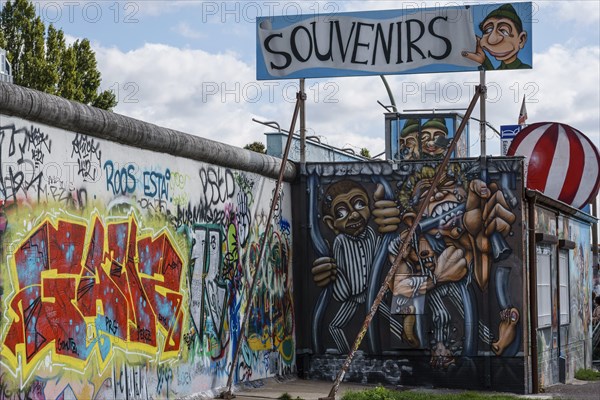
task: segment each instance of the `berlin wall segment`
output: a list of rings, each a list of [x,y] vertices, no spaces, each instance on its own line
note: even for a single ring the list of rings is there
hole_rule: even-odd
[[[312,350],[299,356],[299,365],[305,365],[307,376],[331,381],[341,366],[390,264],[404,240],[411,241],[411,249],[377,314],[346,376],[348,381],[486,388],[503,391],[524,392],[526,385],[522,319],[525,312],[523,294],[524,278],[522,212],[522,161],[514,158],[492,158],[483,164],[479,159],[453,160],[445,172],[414,237],[407,238],[405,234],[437,170],[438,161],[418,161],[393,164],[378,163],[308,164],[304,178],[307,200],[303,209],[303,225],[307,226],[309,240],[296,246],[296,281],[303,280],[304,290],[296,290],[296,303],[305,305],[298,313],[298,325],[306,323],[309,327],[298,331],[298,347]]]
[[[146,150],[2,113],[0,117],[0,235],[1,251],[0,272],[2,292],[0,342],[1,353],[0,398],[100,398],[129,399],[174,398],[224,387],[235,343],[242,340],[242,351],[236,371],[236,381],[246,381],[292,373],[295,369],[294,316],[292,297],[292,238],[290,185],[285,184],[266,252],[256,296],[249,306],[253,311],[243,340],[239,324],[247,294],[248,280],[255,263],[276,181],[260,174]]]

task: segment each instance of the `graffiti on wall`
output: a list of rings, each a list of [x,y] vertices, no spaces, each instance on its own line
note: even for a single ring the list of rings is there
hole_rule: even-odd
[[[222,241],[220,229],[217,225],[209,226],[194,225],[191,234],[192,241],[190,265],[191,277],[190,288],[192,289],[190,303],[190,312],[195,331],[199,340],[206,337],[210,345],[209,350],[213,358],[221,358],[228,342],[226,335],[228,331],[224,318],[226,314],[225,308],[227,304],[225,297],[228,287],[221,270],[221,245]]]
[[[465,358],[486,350],[496,356],[511,357],[521,350],[521,316],[522,312],[520,286],[510,285],[522,279],[520,256],[522,243],[513,233],[520,231],[519,163],[511,161],[494,161],[482,166],[479,161],[453,162],[442,174],[414,235],[408,238],[408,232],[438,170],[438,163],[425,161],[404,164],[397,170],[360,166],[357,170],[350,165],[314,168],[308,181],[309,190],[315,198],[314,206],[308,209],[309,221],[315,221],[311,233],[313,254],[311,272],[315,286],[310,297],[315,298],[313,320],[313,345],[320,354],[346,354],[383,280],[382,271],[387,271],[405,241],[409,243],[407,255],[401,262],[387,296],[378,311],[379,322],[375,322],[361,348],[369,354],[380,355],[382,351],[418,349],[429,355],[428,367],[432,371],[447,371],[461,365]]]
[[[0,154],[0,163],[2,170],[2,178],[0,184],[0,194],[3,202],[15,201],[20,193],[29,193],[35,199],[40,200],[43,173],[39,170],[52,150],[52,142],[47,134],[39,127],[33,125],[18,127],[12,123],[0,127],[0,146],[3,150]]]
[[[543,386],[547,386],[560,383],[560,371],[559,357],[565,357],[567,380],[588,360],[585,342],[591,328],[591,271],[589,267],[591,263],[591,237],[589,225],[574,218],[561,215],[537,206],[535,212],[537,229],[549,227],[561,238],[572,242],[572,247],[563,248],[559,245],[538,244],[537,251],[544,255],[541,259],[550,273],[544,275],[543,282],[545,287],[538,287],[538,308],[541,308],[540,304],[545,304],[543,316],[538,322],[537,334],[540,381]],[[560,346],[561,352],[556,351]]]
[[[14,368],[21,367],[25,381],[30,377],[37,363],[47,355],[53,360],[81,370],[94,363],[100,371],[104,370],[116,347],[153,357],[160,353],[162,360],[176,355],[180,347],[183,317],[182,309],[181,278],[183,264],[182,258],[165,232],[155,237],[149,234],[140,235],[135,217],[131,216],[128,220],[106,224],[94,217],[89,226],[69,220],[46,221],[32,230],[31,235],[24,239],[10,258],[10,274],[15,292],[7,311],[11,322],[3,342],[2,358]]]
[[[241,339],[242,353],[234,380],[248,380],[288,373],[294,369],[295,354],[291,274],[290,200],[281,200],[265,254],[259,294],[251,304],[253,315],[251,327],[243,337],[239,326],[257,254],[267,223],[266,218],[274,181],[254,174],[130,148],[126,152],[116,143],[4,116],[0,132],[0,243],[2,247],[0,269],[2,301],[0,398],[103,398],[134,399],[177,397],[225,385],[234,348]]]

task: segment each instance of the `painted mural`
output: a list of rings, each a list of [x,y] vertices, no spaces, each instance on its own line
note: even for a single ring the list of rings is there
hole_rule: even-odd
[[[386,116],[386,124],[389,124],[390,159],[397,161],[428,159],[442,159],[451,141],[460,122],[460,118],[455,114],[427,115],[407,115],[400,114],[392,116]],[[453,157],[458,158],[468,158],[468,138],[469,134],[467,125],[463,135],[459,138]]]
[[[560,383],[560,358],[565,359],[565,377],[574,377],[576,370],[590,364],[588,339],[591,331],[591,292],[592,272],[590,268],[591,262],[591,236],[589,224],[572,217],[561,215],[544,208],[536,207],[536,230],[553,232],[561,239],[572,241],[575,246],[571,249],[564,249],[557,245],[545,246],[551,254],[555,254],[550,269],[551,295],[551,324],[539,328],[537,333],[538,343],[538,355],[540,382],[543,387]],[[566,264],[561,272],[561,262]],[[566,291],[561,297],[561,290]]]
[[[0,276],[1,280],[0,371],[0,399],[133,399],[176,398],[225,386],[235,345],[241,340],[242,353],[235,371],[235,382],[244,381],[291,373],[295,368],[294,315],[292,292],[291,199],[286,185],[267,242],[259,284],[252,302],[249,326],[243,336],[240,325],[250,284],[248,278],[255,270],[275,182],[262,176],[120,145],[106,140],[1,115],[0,138]]]
[[[311,304],[311,345],[317,355],[312,358],[310,375],[317,377],[328,377],[327,364],[336,362],[348,352],[389,268],[404,242],[409,241],[409,251],[402,263],[360,349],[359,366],[349,372],[349,380],[425,383],[460,385],[479,377],[481,386],[491,385],[502,390],[524,390],[522,361],[516,356],[523,351],[522,333],[523,247],[521,190],[522,166],[518,160],[496,159],[492,160],[455,160],[444,170],[414,236],[408,238],[408,232],[439,168],[439,161],[329,165],[309,165],[307,182],[309,195],[307,214],[311,238],[306,270],[313,282],[308,295],[301,298]],[[484,377],[485,363],[499,363],[515,370],[514,374]]]

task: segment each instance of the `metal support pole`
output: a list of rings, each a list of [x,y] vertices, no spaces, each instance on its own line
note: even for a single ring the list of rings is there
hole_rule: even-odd
[[[247,323],[251,308],[251,302],[255,291],[265,247],[271,228],[273,215],[276,207],[279,201],[281,187],[285,169],[292,140],[296,122],[301,106],[305,99],[304,93],[298,92],[296,99],[296,103],[289,132],[288,138],[282,160],[280,170],[267,220],[267,224],[261,241],[258,258],[256,263],[251,285],[247,294],[245,311],[240,328],[239,339],[237,342],[230,368],[227,384],[227,390],[220,394],[218,398],[225,399],[231,399],[236,397],[231,391],[234,373],[237,368],[237,363],[242,342],[244,338]]]
[[[391,103],[391,106],[394,112],[397,112],[397,108],[396,104],[395,99],[392,92],[390,87],[385,76],[384,75],[380,75],[380,77],[382,80],[386,90]]]
[[[367,315],[351,349],[345,361],[337,375],[328,397],[321,398],[318,400],[335,400],[335,396],[347,370],[367,331],[368,327],[391,283],[394,276],[406,254],[410,241],[406,239],[403,243],[398,254],[395,258],[373,303]],[[457,144],[468,120],[480,96],[481,88],[479,85],[475,94],[472,99],[466,112],[446,153],[430,186],[425,196],[425,200],[420,207],[415,219],[412,224],[406,237],[412,238],[419,224],[420,220],[428,206],[434,191],[437,187],[442,175]]]
[[[480,100],[480,156],[486,156],[486,99],[487,91],[485,75],[485,70],[480,70],[480,90],[479,92],[481,97]]]
[[[598,269],[599,262],[598,253],[598,225],[596,221],[592,225],[592,270],[597,269],[600,274],[600,269]],[[592,216],[597,218],[598,214],[597,203],[598,200],[596,196],[593,200],[592,198],[591,206]]]
[[[300,107],[300,162],[302,167],[304,167],[306,160],[306,124],[305,105],[305,101],[302,101]],[[305,77],[300,79],[299,89],[300,95],[305,99]],[[293,134],[293,132],[290,133]]]

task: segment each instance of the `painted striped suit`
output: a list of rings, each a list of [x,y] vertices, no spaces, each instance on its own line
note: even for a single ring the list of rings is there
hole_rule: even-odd
[[[337,264],[337,275],[333,285],[333,298],[342,303],[340,308],[331,322],[329,329],[332,336],[340,353],[345,355],[349,350],[349,345],[344,332],[344,328],[352,318],[359,306],[365,303],[374,256],[380,240],[371,227],[367,227],[359,236],[353,236],[342,233],[335,238],[333,245],[333,255]],[[382,301],[379,310],[383,317],[390,322],[392,333],[400,337],[402,330],[401,324],[391,317],[389,305]]]

